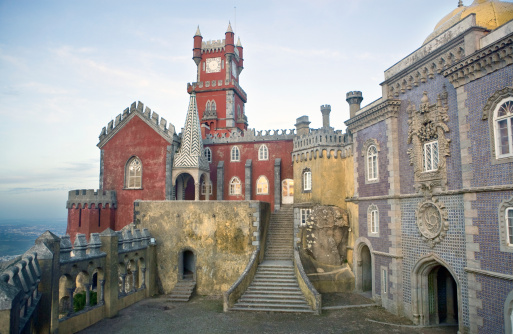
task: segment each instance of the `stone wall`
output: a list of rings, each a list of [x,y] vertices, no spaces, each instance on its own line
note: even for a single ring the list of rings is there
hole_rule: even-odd
[[[193,252],[195,257],[195,273],[197,293],[201,295],[220,295],[229,288],[239,277],[243,272],[247,265],[252,253],[260,243],[260,235],[264,223],[268,223],[270,212],[269,204],[257,201],[216,201],[204,202],[182,201],[138,201],[135,205],[135,223],[138,228],[147,228],[152,235],[156,236],[158,269],[158,277],[160,281],[160,288],[164,294],[170,293],[173,289],[180,276],[180,255],[187,250]]]

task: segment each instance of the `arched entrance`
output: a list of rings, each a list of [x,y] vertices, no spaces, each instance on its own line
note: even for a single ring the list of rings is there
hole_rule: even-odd
[[[177,177],[176,181],[175,192],[176,196],[176,200],[195,200],[195,191],[194,178],[190,174],[186,173],[182,173]]]
[[[461,304],[459,284],[454,273],[446,263],[434,255],[430,255],[421,259],[414,268],[412,275],[412,314],[416,323],[423,326],[441,324],[459,324]]]
[[[362,272],[361,276],[362,284],[362,292],[371,292],[372,290],[372,267],[371,254],[369,249],[367,245],[364,245],[361,249],[361,262]]]
[[[293,203],[294,193],[294,181],[291,179],[286,179],[282,181],[282,204],[291,204]]]
[[[179,279],[188,280],[195,280],[195,276],[196,274],[195,269],[196,265],[195,264],[196,260],[193,251],[189,250],[185,250],[180,253]]]
[[[373,268],[372,247],[370,242],[366,238],[360,237],[355,242],[355,247],[353,260],[355,265],[355,288],[357,292],[364,293],[367,297],[372,298],[373,296]]]

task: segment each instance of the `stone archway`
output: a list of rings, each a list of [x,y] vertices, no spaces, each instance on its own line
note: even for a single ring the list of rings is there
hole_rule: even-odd
[[[192,280],[196,281],[196,255],[194,251],[190,249],[183,249],[179,254],[179,261],[178,280]]]
[[[373,279],[374,275],[374,260],[372,252],[372,244],[364,237],[356,239],[355,246],[356,244],[353,260],[356,266],[354,271],[355,275],[355,290],[358,292],[365,292],[369,293],[371,298],[374,296],[374,287],[375,283]]]
[[[191,200],[200,201],[200,181],[204,179],[207,184],[210,182],[210,176],[208,172],[202,170],[196,169],[186,169],[180,170],[176,169],[178,170],[173,170],[173,174],[172,179],[174,192],[176,200]],[[205,195],[205,200],[209,201],[209,195]]]
[[[434,254],[430,254],[420,259],[412,270],[412,313],[414,322],[419,325],[425,326],[443,323],[450,324],[458,324],[462,327],[461,289],[460,284],[454,272],[448,264]]]

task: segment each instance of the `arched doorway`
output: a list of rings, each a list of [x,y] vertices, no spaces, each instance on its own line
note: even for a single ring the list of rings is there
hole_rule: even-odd
[[[180,260],[180,267],[179,278],[185,280],[195,280],[195,273],[196,275],[195,268],[195,257],[194,253],[190,250],[185,250],[181,253]]]
[[[294,181],[291,179],[286,179],[282,181],[282,204],[291,204],[293,203],[294,193]]]
[[[175,192],[176,196],[176,200],[195,200],[195,191],[194,178],[190,174],[186,173],[182,173],[177,177],[176,181]]]
[[[412,314],[416,323],[424,326],[442,324],[460,324],[460,306],[461,304],[459,284],[454,273],[446,263],[434,255],[430,255],[421,259],[414,268],[412,274]]]
[[[362,292],[372,292],[372,267],[371,254],[368,246],[364,245],[361,249],[361,286]]]

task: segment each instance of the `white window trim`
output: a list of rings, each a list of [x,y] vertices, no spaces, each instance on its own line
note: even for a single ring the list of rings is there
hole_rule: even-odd
[[[378,181],[379,170],[378,150],[376,146],[374,145],[370,145],[367,150],[367,181]],[[372,149],[375,152],[371,152]]]
[[[385,267],[381,266],[381,290],[383,294],[387,294],[388,292],[388,286],[389,280],[388,269]]]
[[[438,140],[434,140],[434,141],[427,142],[423,144],[423,170],[424,172],[428,172],[437,171],[439,166],[439,149]],[[428,169],[427,164],[428,166],[428,151],[431,152],[431,161],[429,161],[432,167]],[[435,164],[435,154],[433,154],[435,145],[436,147],[436,166],[434,166]]]
[[[268,148],[267,145],[263,144],[259,147],[258,154],[258,160],[261,161],[265,160],[269,160]]]
[[[143,167],[141,159],[135,156],[133,156],[127,161],[125,169],[125,189],[142,189],[142,179]],[[139,178],[139,186],[130,186],[131,181],[132,179],[138,177],[136,176],[132,176],[130,170],[130,168],[131,164],[135,161],[139,161],[140,171],[138,178]]]
[[[513,96],[502,100],[498,103],[493,112],[493,119],[494,139],[495,151],[496,155],[496,159],[500,159],[509,158],[513,157],[513,128],[512,130],[513,122],[513,114],[510,116],[504,116],[498,117],[497,114],[499,110],[503,105],[509,101],[513,101]],[[507,120],[508,139],[509,149],[509,153],[504,154],[500,154],[501,149],[500,140],[500,133],[498,123],[503,120]]]
[[[241,195],[242,193],[242,184],[239,178],[237,177],[232,177],[229,184],[229,195],[234,195],[232,196]],[[238,191],[235,190],[239,189],[238,190]],[[238,184],[238,188],[237,186]]]
[[[233,146],[231,149],[230,157],[230,161],[233,162],[240,162],[240,150],[237,146]]]
[[[311,170],[308,169],[308,170],[303,171],[303,176],[302,174],[303,180],[303,190],[304,192],[311,191],[312,189],[312,177]]]
[[[513,207],[508,207],[505,211],[505,218],[506,240],[505,244],[509,247],[513,247],[513,216],[510,221],[509,213],[512,212],[513,214]]]
[[[509,211],[513,211],[513,196],[508,199],[501,202],[498,208],[498,218],[500,237],[500,251],[504,252],[513,253],[513,245],[510,241],[510,233],[508,215]]]
[[[256,182],[256,187],[257,191],[256,194],[259,195],[268,195],[269,193],[269,182],[267,178],[263,175],[259,176]],[[266,184],[266,188],[265,186],[266,191],[265,192],[261,191],[259,191],[259,184],[260,180],[264,180]]]
[[[368,208],[367,212],[368,230],[368,236],[373,237],[379,237],[379,211],[378,207],[374,204],[371,204]]]
[[[206,195],[206,184],[204,180],[201,185],[201,195]],[[209,186],[208,184],[209,191],[209,195],[212,195],[212,181],[209,181]]]
[[[212,161],[212,153],[211,149],[207,147],[206,149],[205,147],[204,154],[205,158],[207,159],[208,163],[211,163]]]
[[[311,213],[311,209],[309,208],[301,208],[300,211],[300,222],[301,226],[305,226],[308,219]]]

